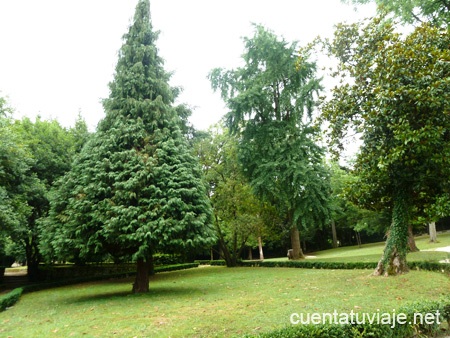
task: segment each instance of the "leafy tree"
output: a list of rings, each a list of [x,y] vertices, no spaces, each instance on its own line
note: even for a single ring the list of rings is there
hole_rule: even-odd
[[[426,21],[430,22],[436,25],[443,25],[447,26],[450,21],[450,3],[446,0],[344,0],[344,2],[351,2],[354,4],[363,4],[373,2],[377,4],[380,11],[385,12],[392,13],[406,23],[420,23]]]
[[[334,242],[338,240],[342,243],[345,243],[342,234],[350,232],[355,235],[358,245],[361,245],[361,239],[360,232],[370,236],[376,234],[384,234],[389,225],[389,221],[385,221],[388,217],[381,211],[368,210],[361,207],[354,203],[351,199],[351,192],[355,183],[358,179],[355,174],[350,169],[341,167],[335,162],[330,163],[331,179],[331,183],[332,191],[330,205],[332,222],[334,223],[335,231],[339,230],[341,235],[335,234]],[[333,243],[333,247],[337,247],[337,243]]]
[[[328,216],[327,204],[329,185],[328,173],[323,163],[323,149],[315,143],[318,130],[311,125],[312,115],[315,105],[315,95],[320,89],[319,80],[315,76],[316,65],[309,61],[308,50],[298,48],[296,43],[289,44],[283,39],[279,40],[274,33],[261,26],[255,26],[255,35],[251,38],[244,38],[245,51],[242,57],[245,63],[243,67],[228,71],[219,68],[212,70],[209,76],[214,91],[220,89],[222,97],[230,110],[226,117],[227,124],[232,132],[240,136],[238,155],[252,187],[256,194],[272,204],[284,215],[285,221],[291,231],[291,240],[295,258],[303,257],[300,246],[299,228],[313,227],[322,224]]]
[[[130,256],[137,261],[137,275],[133,288],[133,292],[147,292],[149,285],[149,271],[154,253],[191,250],[214,242],[211,207],[207,196],[200,166],[189,150],[187,141],[180,129],[181,121],[172,105],[179,90],[168,85],[170,74],[163,69],[163,63],[155,45],[157,34],[152,30],[149,0],[140,0],[137,5],[133,22],[124,38],[124,43],[120,51],[114,79],[110,84],[110,96],[103,102],[106,116],[99,124],[97,131],[84,147],[79,157],[74,161],[72,170],[61,183],[52,207],[52,218],[61,225],[56,230],[54,244],[56,252],[62,252],[61,248],[70,247],[78,251],[81,258],[110,253],[117,257]]]
[[[14,134],[21,139],[22,146],[29,153],[30,159],[26,170],[19,180],[17,186],[20,190],[21,201],[27,205],[20,214],[24,219],[13,227],[10,233],[11,238],[15,244],[24,249],[26,256],[28,268],[28,275],[31,280],[37,279],[38,267],[41,257],[39,246],[40,229],[38,224],[42,218],[46,217],[49,209],[48,192],[55,180],[69,170],[71,161],[75,151],[75,140],[69,131],[62,127],[56,120],[44,121],[38,118],[33,122],[27,118],[16,120],[12,126]]]
[[[209,195],[214,210],[215,226],[221,255],[229,267],[236,266],[238,261],[242,257],[243,251],[250,243],[252,239],[260,237],[265,230],[263,215],[265,206],[254,196],[238,162],[237,153],[237,138],[229,133],[220,126],[216,126],[210,130],[209,135],[201,139],[196,145],[197,150],[209,187]]]
[[[375,273],[387,275],[398,274],[407,271],[406,261],[408,226],[411,221],[427,214],[426,208],[448,193],[448,182],[450,163],[450,148],[449,81],[450,61],[448,32],[423,24],[406,37],[396,34],[394,25],[378,17],[367,24],[339,25],[330,49],[340,62],[337,74],[351,80],[345,80],[333,90],[333,98],[323,106],[323,115],[330,123],[330,143],[337,149],[342,146],[341,141],[351,128],[362,133],[362,146],[355,165],[355,170],[359,178],[353,186],[354,200],[366,208],[379,210],[388,207],[392,215],[392,221],[384,252]]]
[[[11,118],[7,118],[5,113],[0,119],[0,232],[1,246],[4,246],[6,240],[14,229],[25,223],[30,210],[26,200],[26,194],[27,186],[33,180],[28,174],[30,167],[33,162],[31,155],[24,143],[23,139],[13,130]]]

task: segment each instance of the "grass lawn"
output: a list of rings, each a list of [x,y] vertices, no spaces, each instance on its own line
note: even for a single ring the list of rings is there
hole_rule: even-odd
[[[443,274],[423,271],[414,271],[401,276],[388,278],[371,276],[371,270],[316,270],[281,268],[243,268],[204,267],[195,269],[157,274],[153,276],[150,285],[151,291],[147,294],[134,295],[130,293],[132,280],[128,279],[88,283],[25,294],[14,307],[0,314],[0,337],[215,337],[226,337],[268,331],[290,325],[289,318],[291,313],[331,312],[335,310],[347,313],[351,311],[374,312],[378,309],[390,312],[404,304],[423,299],[432,300],[448,293],[449,277]]]
[[[364,244],[360,247],[356,246],[341,247],[308,254],[309,258],[322,261],[345,262],[378,262],[382,255],[385,243],[383,242],[379,242],[377,243]],[[419,236],[415,238],[417,247],[422,251],[419,252],[409,253],[407,257],[408,261],[438,261],[450,258],[450,252],[433,251],[437,248],[450,246],[450,232],[441,234],[438,234],[438,243],[430,243],[428,235]],[[268,259],[266,260],[286,261],[288,257],[283,257],[281,258]]]

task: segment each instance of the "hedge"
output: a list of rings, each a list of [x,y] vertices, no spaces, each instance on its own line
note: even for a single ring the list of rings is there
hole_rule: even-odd
[[[17,288],[4,295],[0,296],[0,312],[1,312],[14,305],[19,299],[23,291],[23,288]]]
[[[260,267],[283,267],[296,268],[319,269],[375,269],[378,263],[374,262],[327,262],[308,260],[302,260],[300,261],[244,261],[240,263],[241,266]],[[415,262],[408,262],[408,267],[412,270],[421,270],[441,272],[450,272],[450,264],[431,262],[422,262],[419,261]]]
[[[400,338],[434,336],[442,329],[439,323],[446,321],[450,324],[450,298],[447,297],[437,301],[432,301],[418,302],[401,307],[395,312],[397,316],[403,313],[406,317],[405,324],[396,323],[396,325],[378,323],[374,319],[372,324],[368,323],[364,324],[324,324],[292,325],[275,331],[253,335],[247,335],[244,337],[275,338],[342,338],[371,337]],[[440,315],[439,321],[430,319],[428,323],[414,323],[415,315],[418,318],[427,314],[436,314],[438,310]],[[392,313],[388,315],[392,316]]]

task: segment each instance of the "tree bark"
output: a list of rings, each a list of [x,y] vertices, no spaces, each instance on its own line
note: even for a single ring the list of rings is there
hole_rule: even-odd
[[[394,202],[391,226],[386,243],[383,254],[373,274],[377,276],[386,276],[397,275],[408,272],[406,257],[408,246],[409,206],[410,208],[407,198],[401,194],[402,189],[397,189],[400,193],[394,197],[393,202]]]
[[[25,242],[25,248],[27,264],[27,275],[30,282],[39,282],[39,250],[37,244],[37,240],[34,235],[30,239]]]
[[[252,249],[250,246],[248,249],[248,260],[253,260]]]
[[[264,255],[263,251],[262,240],[261,236],[258,236],[258,240],[259,254],[259,258],[261,261],[264,260]]]
[[[292,259],[297,260],[305,257],[301,248],[300,241],[300,235],[299,231],[295,225],[291,229],[290,233],[292,250],[293,250],[293,255]]]
[[[419,252],[420,250],[416,245],[415,239],[414,237],[412,225],[409,225],[408,228],[408,243],[409,251],[412,252]]]
[[[361,248],[361,244],[362,245],[360,233],[357,231],[355,231],[357,242],[358,248]]]
[[[145,293],[149,291],[149,274],[152,263],[150,260],[145,261],[142,257],[137,260],[137,271],[135,281],[133,285],[133,290],[132,288],[133,293]]]
[[[435,222],[430,222],[429,224],[429,228],[430,242],[435,243],[437,243],[437,239],[436,224]]]
[[[333,248],[337,248],[338,246],[337,234],[336,230],[335,221],[333,220],[331,220],[332,236],[332,244]]]

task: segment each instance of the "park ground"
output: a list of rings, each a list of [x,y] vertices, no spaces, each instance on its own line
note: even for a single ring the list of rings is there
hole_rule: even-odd
[[[435,300],[448,294],[450,282],[448,274],[425,271],[414,271],[395,277],[373,277],[370,270],[329,270],[278,268],[230,268],[209,266],[201,268],[157,274],[151,278],[149,294],[130,294],[132,279],[127,278],[79,284],[24,294],[17,304],[0,315],[0,336],[9,337],[217,337],[229,337],[266,332],[291,325],[289,316],[293,313],[330,313],[335,310],[341,313],[353,311],[372,313],[378,311],[390,312],[404,305],[423,300]],[[382,249],[382,243],[365,245],[361,248],[354,247],[342,248],[315,253],[308,259],[350,261],[355,260],[370,261],[379,259]],[[426,237],[417,237],[417,244],[422,252],[409,254],[408,259],[433,260],[450,257],[450,253],[435,250],[450,246],[450,233],[439,237],[440,243],[428,243]]]

